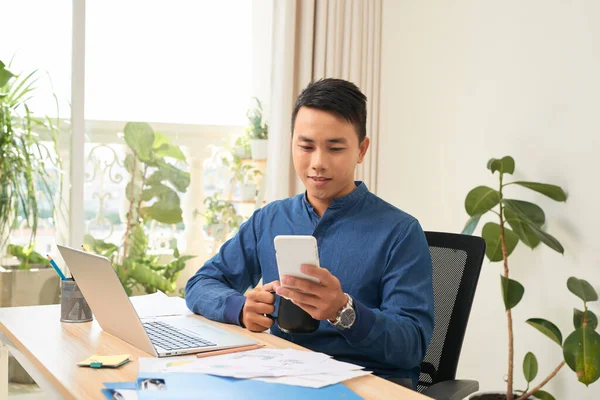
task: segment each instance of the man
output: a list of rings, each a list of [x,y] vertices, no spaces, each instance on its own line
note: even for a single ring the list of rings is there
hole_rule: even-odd
[[[309,84],[298,97],[292,116],[292,151],[295,170],[306,187],[306,193],[287,199],[275,201],[256,211],[232,239],[189,280],[186,287],[186,301],[190,310],[214,320],[240,325],[252,331],[263,331],[269,328],[271,333],[316,351],[326,353],[340,360],[355,363],[385,378],[410,378],[409,385],[415,388],[421,363],[433,332],[432,264],[426,239],[417,220],[369,192],[364,183],[354,181],[355,166],[362,162],[369,147],[369,140],[366,136],[366,98],[354,84],[340,79],[324,79]],[[281,277],[284,284],[300,291],[280,286],[273,240],[278,235],[313,235],[317,240],[321,267],[303,266],[303,273],[319,278],[320,284],[293,277]],[[285,334],[265,315],[274,312],[273,291],[288,298],[321,322],[318,330],[311,334]],[[262,276],[265,285],[244,295],[246,290],[257,285]]]

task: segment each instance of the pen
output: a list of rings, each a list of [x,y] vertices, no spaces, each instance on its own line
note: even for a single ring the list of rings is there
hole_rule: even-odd
[[[62,280],[66,280],[66,278],[65,276],[51,256],[47,255],[47,258],[52,266],[56,271]]]
[[[242,347],[219,350],[200,353],[195,356],[198,358],[202,358],[206,357],[233,353],[240,352],[257,349],[266,346],[263,344],[257,344],[253,345],[243,346]]]

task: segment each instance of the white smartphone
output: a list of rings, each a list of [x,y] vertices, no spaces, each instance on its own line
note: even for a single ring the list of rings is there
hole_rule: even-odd
[[[317,242],[315,237],[308,235],[277,235],[274,240],[274,244],[276,252],[276,257],[280,280],[283,275],[298,277],[320,283],[320,279],[304,274],[300,269],[301,265],[305,264],[319,266],[319,260]]]

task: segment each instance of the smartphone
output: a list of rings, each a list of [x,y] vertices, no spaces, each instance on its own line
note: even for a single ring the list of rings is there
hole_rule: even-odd
[[[304,274],[300,269],[301,265],[305,264],[319,266],[319,260],[317,242],[315,237],[308,235],[277,235],[274,240],[274,244],[276,252],[276,257],[280,280],[283,275],[298,277],[320,283],[320,279]]]

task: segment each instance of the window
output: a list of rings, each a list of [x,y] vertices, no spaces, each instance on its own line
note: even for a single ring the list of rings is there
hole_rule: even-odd
[[[90,0],[87,5],[86,36],[86,95],[85,116],[89,120],[139,121],[210,125],[245,125],[245,111],[249,103],[252,81],[252,0],[184,0],[162,1],[132,0]]]
[[[32,97],[28,104],[32,112],[38,115],[47,115],[53,117],[68,117],[70,113],[69,105],[71,82],[71,26],[72,12],[71,7],[72,1],[66,0],[56,0],[51,2],[44,0],[16,0],[2,2],[2,22],[0,26],[0,34],[2,38],[2,44],[0,48],[0,59],[6,64],[12,61],[11,71],[17,74],[28,73],[37,70],[38,77],[36,95]],[[56,94],[59,106],[59,114],[57,114],[57,107],[52,93]]]
[[[44,220],[37,232],[36,251],[60,258],[54,245],[58,242],[78,246],[84,241],[82,234],[120,246],[126,231],[127,199],[125,193],[130,178],[125,162],[129,149],[122,134],[127,122],[147,122],[187,156],[187,164],[179,163],[178,168],[190,174],[190,185],[180,199],[184,223],[150,223],[148,238],[153,257],[175,240],[179,250],[194,249],[193,271],[206,259],[212,242],[197,240],[202,235],[203,223],[197,213],[203,209],[204,181],[210,186],[210,176],[204,170],[205,161],[212,156],[212,145],[220,146],[242,132],[247,122],[246,111],[253,104],[252,97],[258,95],[264,102],[269,92],[271,44],[270,38],[271,0],[125,0],[55,0],[11,0],[3,4],[3,22],[0,27],[4,39],[0,53],[0,60],[6,62],[15,56],[12,70],[16,72],[40,71],[39,90],[28,104],[37,116],[60,117],[61,130],[57,149],[63,160],[63,201],[58,218],[47,218],[47,205],[43,205]],[[46,167],[57,178],[60,165],[50,163],[58,156],[43,130],[39,132],[48,149]],[[10,240],[24,245],[27,229],[22,221]],[[85,32],[84,53],[72,53],[73,39]],[[84,100],[77,100],[77,90],[70,90],[85,87]],[[53,93],[59,101],[58,113]],[[70,107],[73,100],[81,107]]]

